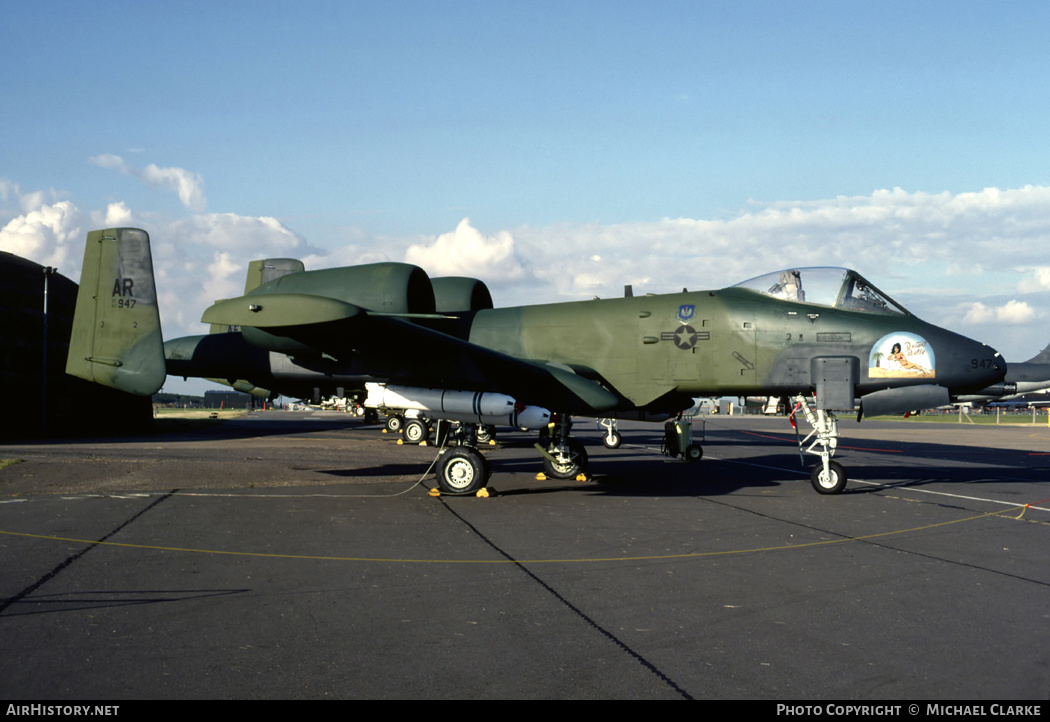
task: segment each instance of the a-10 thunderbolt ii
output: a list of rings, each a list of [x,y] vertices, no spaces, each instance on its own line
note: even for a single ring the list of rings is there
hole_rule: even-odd
[[[484,284],[467,278],[455,287],[464,299],[439,311],[430,277],[417,266],[394,262],[304,272],[293,261],[237,298],[217,302],[205,311],[202,321],[240,331],[162,342],[147,232],[124,228],[89,232],[67,368],[71,374],[138,394],[154,394],[168,374],[239,380],[277,390],[300,383],[361,388],[372,383],[390,385],[407,402],[416,401],[430,419],[455,418],[462,408],[442,410],[440,399],[466,400],[467,412],[494,400],[505,412],[532,406],[550,410],[555,421],[540,449],[548,474],[569,479],[587,467],[586,450],[570,433],[570,416],[626,419],[679,413],[700,396],[791,396],[813,429],[804,442],[817,459],[810,478],[818,493],[839,493],[847,483],[845,469],[833,459],[838,436],[836,411],[859,409],[858,418],[940,406],[966,395],[1001,395],[1006,363],[993,348],[918,319],[854,271],[836,268],[800,268],[778,272],[718,290],[498,308],[469,300]],[[471,492],[486,485],[490,467],[470,438],[444,453],[438,462],[438,487],[447,492]]]

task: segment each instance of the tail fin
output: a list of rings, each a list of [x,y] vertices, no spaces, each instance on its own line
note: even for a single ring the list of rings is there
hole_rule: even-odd
[[[244,293],[246,295],[256,288],[276,278],[290,274],[304,272],[305,267],[301,260],[288,258],[276,258],[251,261],[249,265]]]
[[[1040,353],[1035,356],[1024,363],[1050,363],[1050,345],[1049,345],[1040,352]]]
[[[253,260],[249,264],[244,293],[248,294],[256,288],[279,277],[293,273],[299,273],[305,271],[305,267],[301,260],[287,258]],[[241,330],[239,326],[211,323],[209,334],[236,332]]]
[[[140,229],[118,228],[88,232],[67,362],[66,372],[74,376],[140,396],[151,396],[162,386],[166,376],[165,361],[148,233]]]

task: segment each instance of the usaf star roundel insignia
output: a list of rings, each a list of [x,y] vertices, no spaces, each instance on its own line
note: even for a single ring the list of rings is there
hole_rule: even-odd
[[[694,328],[688,325],[684,325],[675,330],[673,341],[676,347],[685,350],[693,348],[698,340],[698,335]]]

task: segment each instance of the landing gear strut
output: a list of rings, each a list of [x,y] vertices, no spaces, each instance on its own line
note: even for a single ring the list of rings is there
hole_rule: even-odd
[[[567,414],[551,415],[555,419],[546,449],[537,442],[536,446],[543,456],[544,472],[548,478],[565,479],[577,479],[586,473],[588,462],[588,455],[582,443],[576,439],[570,437],[571,419]]]
[[[621,445],[623,437],[617,428],[616,419],[608,418],[610,419],[598,419],[599,426],[605,429],[602,439],[604,446],[609,449],[617,449]]]
[[[795,413],[801,409],[807,421],[812,427],[812,431],[799,442],[801,455],[804,446],[812,437],[813,441],[803,451],[819,456],[820,460],[811,470],[811,484],[819,494],[839,494],[846,487],[847,475],[843,466],[830,458],[835,454],[838,438],[837,419],[832,412],[821,409],[812,409],[802,394],[795,397],[796,405]]]

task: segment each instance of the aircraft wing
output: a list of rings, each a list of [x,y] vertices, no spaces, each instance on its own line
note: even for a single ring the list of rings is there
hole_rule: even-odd
[[[414,323],[407,315],[378,314],[349,303],[326,297],[297,294],[249,295],[218,302],[205,311],[202,322],[240,326],[246,338],[277,351],[288,350],[288,342],[361,368],[364,372],[392,383],[429,387],[500,392],[527,404],[558,409],[570,414],[593,415],[621,406],[622,398],[597,382],[574,372],[566,366],[514,357]]]

